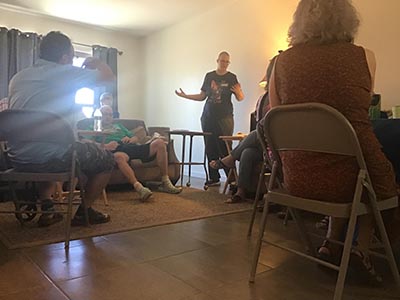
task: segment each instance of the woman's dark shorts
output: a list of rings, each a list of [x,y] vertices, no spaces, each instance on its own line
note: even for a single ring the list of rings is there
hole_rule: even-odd
[[[139,159],[143,162],[148,162],[154,159],[154,156],[150,158],[150,144],[139,145],[135,144],[121,144],[112,152],[121,152],[126,153],[129,157],[129,159]]]

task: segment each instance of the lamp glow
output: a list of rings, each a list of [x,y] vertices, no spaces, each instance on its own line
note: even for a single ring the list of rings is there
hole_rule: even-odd
[[[267,81],[265,80],[261,81],[260,80],[259,85],[260,87],[265,88],[267,85]]]

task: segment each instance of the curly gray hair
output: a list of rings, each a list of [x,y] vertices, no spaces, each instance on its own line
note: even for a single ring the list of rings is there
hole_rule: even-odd
[[[314,43],[323,44],[342,41],[352,42],[357,32],[360,23],[356,9],[352,4],[351,0],[301,0],[297,7],[293,17],[293,22],[288,31],[288,41],[290,46],[306,43]]]

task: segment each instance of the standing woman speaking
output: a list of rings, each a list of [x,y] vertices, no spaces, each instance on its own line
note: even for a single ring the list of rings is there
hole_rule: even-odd
[[[227,70],[230,63],[230,54],[224,51],[218,55],[217,62],[217,69],[206,74],[200,93],[188,95],[181,89],[174,91],[179,96],[190,100],[199,101],[206,101],[201,118],[202,131],[211,133],[211,135],[205,137],[205,143],[207,158],[209,162],[223,157],[228,155],[224,142],[219,139],[219,136],[224,135],[228,136],[233,134],[234,123],[233,116],[233,105],[231,99],[233,93],[238,101],[244,100],[244,95],[237,79],[236,75]],[[220,175],[218,170],[209,167],[210,178],[205,185],[212,186],[220,185]]]

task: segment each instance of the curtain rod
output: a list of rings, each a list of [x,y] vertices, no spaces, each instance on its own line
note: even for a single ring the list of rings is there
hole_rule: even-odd
[[[92,48],[93,46],[94,45],[90,45],[82,43],[76,42],[72,42],[72,44],[73,44],[86,47]],[[124,52],[117,49],[118,54],[120,55],[124,54],[122,53]]]

